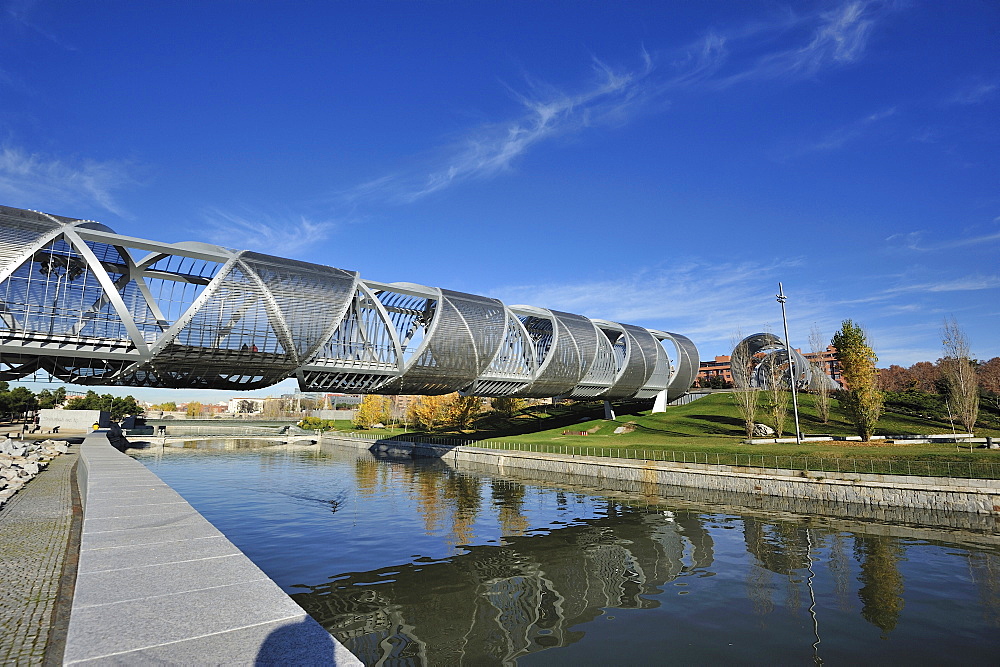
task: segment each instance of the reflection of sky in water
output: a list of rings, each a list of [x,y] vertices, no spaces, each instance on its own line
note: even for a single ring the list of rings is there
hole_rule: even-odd
[[[945,531],[826,520],[674,503],[669,500],[634,507],[621,498],[522,484],[510,479],[459,473],[436,461],[393,462],[373,460],[365,451],[270,448],[255,450],[147,451],[139,458],[188,499],[302,605],[369,664],[384,659],[401,664],[531,664],[611,664],[663,662],[807,662],[817,653],[826,661],[848,662],[907,659],[945,663],[996,658],[1000,649],[1000,561],[991,538],[965,534],[960,547]]]

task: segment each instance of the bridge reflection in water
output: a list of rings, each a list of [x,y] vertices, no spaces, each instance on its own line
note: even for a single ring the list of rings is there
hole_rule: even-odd
[[[572,628],[595,619],[608,609],[648,609],[661,605],[653,596],[680,575],[698,572],[705,576],[713,562],[713,543],[697,515],[685,512],[672,517],[661,513],[638,513],[612,506],[610,517],[563,528],[544,536],[510,536],[503,546],[472,546],[465,554],[437,562],[420,562],[347,575],[292,597],[369,665],[386,658],[389,646],[393,659],[417,658],[417,664],[496,664],[551,646],[564,646],[582,638],[583,633]],[[502,483],[492,489],[502,495],[512,490]]]
[[[153,469],[184,494],[304,607],[366,664],[421,665],[464,664],[645,664],[668,659],[678,662],[849,662],[909,659],[932,662],[985,661],[1000,653],[1000,534],[984,518],[971,515],[896,515],[859,521],[844,515],[846,509],[804,505],[697,491],[642,488],[597,490],[497,476],[486,471],[454,470],[439,462],[392,462],[329,447],[294,450],[277,447],[225,473],[229,463],[206,464],[205,456],[239,457],[241,452],[189,453],[196,462],[185,471],[170,468],[185,455],[163,455]],[[262,534],[282,532],[269,546]],[[202,488],[207,479],[216,480],[215,489]]]

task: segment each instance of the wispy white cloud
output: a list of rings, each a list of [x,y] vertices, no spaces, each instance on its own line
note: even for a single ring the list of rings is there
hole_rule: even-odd
[[[995,82],[990,82],[978,81],[962,87],[944,102],[947,105],[953,105],[966,106],[978,104],[993,96],[1000,90],[1000,86]]]
[[[777,154],[778,159],[787,159],[818,152],[828,152],[838,150],[848,144],[859,140],[878,131],[878,125],[883,121],[896,115],[897,111],[896,107],[893,107],[874,112],[854,121],[831,130],[818,140],[801,142],[801,144],[791,148],[787,148]]]
[[[33,0],[10,0],[3,11],[4,23],[11,23],[29,30],[44,38],[59,47],[69,51],[78,51],[76,47],[53,33],[42,28],[30,17],[37,3]]]
[[[203,211],[205,226],[197,231],[202,238],[207,237],[211,242],[231,248],[255,250],[281,256],[293,255],[329,238],[338,225],[334,220],[316,221],[300,215],[279,216],[246,210],[235,212],[213,208]]]
[[[918,283],[897,286],[886,289],[884,293],[889,295],[905,292],[943,292],[976,291],[1000,288],[1000,275],[971,275],[961,277]]]
[[[1000,241],[1000,229],[973,236],[968,236],[930,243],[923,242],[928,232],[921,230],[910,232],[894,234],[886,238],[887,243],[909,250],[921,252],[929,252],[981,245]],[[994,223],[1000,223],[1000,216],[993,220]]]
[[[797,16],[785,13],[769,23],[757,23],[727,32],[713,30],[695,42],[670,53],[640,53],[640,64],[632,68],[616,68],[594,58],[590,83],[573,92],[529,80],[528,92],[510,91],[522,107],[522,115],[476,128],[436,151],[437,155],[420,166],[377,177],[338,195],[352,204],[365,200],[407,204],[468,180],[493,177],[511,169],[517,160],[547,140],[578,133],[586,129],[628,123],[635,115],[664,103],[668,95],[689,89],[719,90],[743,82],[812,77],[823,69],[857,62],[863,57],[872,29],[892,4],[865,0],[851,0],[830,11]],[[876,113],[825,139],[827,149],[851,140],[868,126],[895,113],[894,108]],[[772,47],[779,39],[787,44],[789,35],[798,45],[778,50]]]
[[[592,67],[593,77],[589,85],[573,94],[533,81],[529,92],[510,91],[523,108],[523,114],[517,118],[476,128],[459,139],[437,151],[440,156],[424,168],[382,176],[362,184],[343,194],[344,198],[352,202],[369,198],[385,199],[399,203],[408,203],[467,180],[492,177],[509,169],[517,159],[545,140],[578,132],[588,127],[605,126],[623,123],[655,93],[655,89],[643,82],[653,69],[650,55],[641,52],[641,66],[633,70],[616,69],[594,58]]]
[[[894,107],[870,114],[859,120],[834,130],[820,141],[813,145],[813,150],[832,150],[839,149],[845,144],[861,137],[875,124],[896,114],[896,108]]]
[[[858,0],[841,4],[833,10],[797,17],[792,21],[780,21],[773,24],[772,29],[809,31],[808,41],[801,45],[762,53],[752,60],[713,82],[716,87],[726,87],[739,83],[756,80],[797,79],[813,77],[823,69],[848,65],[858,62],[863,57],[874,26],[891,8],[891,3]],[[749,35],[756,39],[770,30],[756,30]]]
[[[630,275],[601,281],[503,286],[490,290],[490,294],[508,304],[541,305],[545,307],[599,318],[680,332],[692,338],[708,354],[723,353],[729,344],[731,334],[740,328],[746,334],[768,327],[775,332],[781,328],[781,313],[775,297],[778,280],[801,264],[793,260],[768,263],[716,263],[693,261],[667,268],[641,269]],[[801,332],[807,331],[812,321],[819,321],[831,328],[836,321],[825,309],[825,299],[796,292],[792,297],[796,305],[795,319]],[[807,332],[793,342],[799,345],[806,344]]]
[[[115,197],[116,192],[128,186],[136,185],[134,164],[120,160],[100,161],[88,159],[76,160],[54,158],[8,146],[0,149],[0,193],[7,203],[32,208],[40,206],[42,202],[47,206],[95,204],[117,215],[124,215],[123,211]]]

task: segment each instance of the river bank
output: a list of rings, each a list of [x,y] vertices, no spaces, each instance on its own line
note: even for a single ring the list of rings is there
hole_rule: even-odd
[[[324,442],[336,442],[386,455],[439,457],[448,464],[471,463],[495,467],[502,475],[505,470],[535,471],[559,477],[568,476],[667,487],[688,487],[751,496],[768,496],[883,509],[894,508],[966,513],[1000,517],[1000,481],[994,480],[837,472],[820,472],[663,461],[643,461],[599,457],[488,449],[471,446],[442,446],[402,440],[372,440],[341,436],[324,436]]]

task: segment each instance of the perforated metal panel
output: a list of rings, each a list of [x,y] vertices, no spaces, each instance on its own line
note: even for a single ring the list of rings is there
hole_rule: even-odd
[[[461,390],[474,395],[542,397],[621,398],[653,395],[669,382],[671,392],[686,391],[697,372],[697,349],[684,337],[609,322],[600,329],[584,316],[526,306],[507,307],[496,299],[407,283],[377,283],[340,269],[194,242],[167,244],[121,236],[98,223],[0,206],[0,379],[16,379],[42,370],[66,382],[82,384],[247,389],[267,386],[295,376],[303,389],[365,393],[438,394]],[[671,367],[659,342],[668,338],[678,345],[680,359]]]

